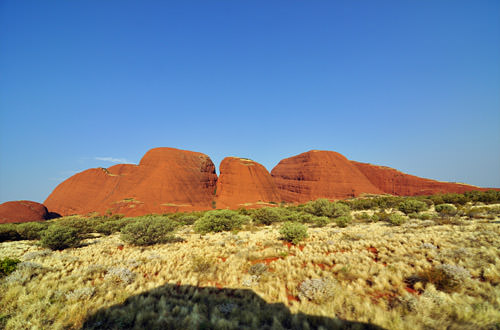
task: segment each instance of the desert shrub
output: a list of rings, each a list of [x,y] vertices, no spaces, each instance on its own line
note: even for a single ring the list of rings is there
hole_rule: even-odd
[[[318,200],[311,201],[307,203],[304,207],[304,211],[308,213],[312,214],[316,216],[330,216],[332,212],[332,203],[326,199],[316,199]]]
[[[407,215],[411,213],[418,213],[420,212],[428,209],[428,207],[426,203],[415,199],[407,199],[398,204],[398,208],[399,210]]]
[[[391,213],[388,218],[388,222],[393,225],[398,226],[406,222],[406,218],[405,217],[401,215],[396,213]]]
[[[245,207],[240,207],[237,211],[239,214],[244,215],[250,216],[252,211],[252,210],[244,208]]]
[[[286,217],[285,221],[294,221],[304,223],[312,223],[315,216],[309,213],[305,212],[294,212]]]
[[[21,239],[16,229],[16,225],[12,224],[0,224],[0,242],[11,241],[13,241]]]
[[[467,203],[468,199],[465,194],[450,193],[446,193],[448,194],[442,194],[429,196],[428,198],[432,200],[434,204],[434,205],[445,204],[463,205]]]
[[[17,266],[17,264],[21,262],[19,259],[12,259],[8,257],[4,257],[6,258],[0,259],[0,277],[6,276],[15,271]]]
[[[403,197],[389,196],[382,196],[374,199],[374,203],[376,203],[377,207],[381,209],[397,208],[397,207],[404,199]]]
[[[347,201],[347,203],[351,209],[356,210],[367,210],[376,208],[378,206],[377,203],[375,199],[367,198],[358,198]]]
[[[321,304],[333,298],[335,293],[335,282],[332,280],[324,278],[318,278],[316,279],[308,279],[302,282],[299,286],[299,297],[302,301],[306,300],[310,300],[317,304]]]
[[[415,212],[411,213],[406,215],[411,219],[418,219],[419,214]]]
[[[437,289],[442,291],[449,292],[457,291],[464,283],[467,279],[471,277],[470,272],[462,267],[448,264],[439,264],[441,265],[434,266],[421,273],[419,276],[425,282],[429,282],[434,284]]]
[[[348,224],[352,222],[352,217],[349,215],[345,215],[338,217],[332,220],[338,225],[336,226],[343,227],[341,228],[347,227]]]
[[[374,216],[378,217],[378,221],[382,221],[387,222],[389,221],[389,216],[390,218],[391,213],[388,213],[384,211],[381,211],[376,213],[375,212]]]
[[[74,228],[62,226],[57,224],[49,226],[49,228],[42,232],[40,239],[41,245],[52,250],[62,250],[68,248],[77,246],[80,242],[80,238],[78,235],[78,230],[74,229]]]
[[[425,196],[419,196],[414,198],[418,199],[420,201],[424,202],[427,206],[426,210],[427,209],[428,209],[433,205],[434,205],[433,201]]]
[[[370,218],[371,222],[376,222],[380,221],[380,218],[378,214],[373,214]]]
[[[176,228],[177,224],[164,217],[159,217],[149,216],[128,224],[123,228],[121,230],[121,239],[128,243],[141,246],[170,242],[173,238],[173,232]]]
[[[454,205],[448,204],[440,204],[435,206],[435,210],[442,216],[452,216],[456,214],[457,213],[457,209]]]
[[[287,221],[282,225],[280,230],[281,238],[294,244],[297,244],[304,239],[308,237],[307,231],[307,227],[305,225],[295,222],[289,222]]]
[[[364,222],[370,222],[371,218],[368,212],[362,212],[355,215],[355,219]]]
[[[330,219],[330,218],[323,216],[319,217],[315,217],[312,219],[312,223],[317,227],[323,227],[329,224],[331,220]]]
[[[271,208],[265,207],[267,208],[263,208],[257,209],[252,212],[251,216],[254,222],[260,224],[269,225],[273,223],[283,221],[283,217],[281,210],[275,208]]]
[[[124,218],[122,219],[113,219],[105,220],[94,227],[94,230],[99,233],[106,235],[110,235],[114,233],[119,232],[127,225],[131,223],[135,222],[135,220],[131,218]]]
[[[348,205],[344,203],[338,202],[331,202],[326,199],[319,199],[307,203],[304,207],[304,211],[308,213],[312,214],[316,216],[324,216],[328,217],[333,218],[345,215],[350,213],[350,209]]]
[[[87,218],[75,216],[70,217],[62,218],[56,222],[57,225],[65,227],[74,229],[79,235],[83,235],[97,231],[94,228],[102,222],[102,218]]]
[[[242,225],[250,221],[250,217],[242,215],[237,212],[229,210],[213,210],[205,213],[204,216],[199,219],[195,222],[194,227],[195,231],[201,233],[216,232],[229,231],[241,229]]]
[[[418,219],[423,220],[430,220],[432,217],[433,216],[429,213],[422,213],[418,215]]]
[[[34,240],[39,239],[42,233],[48,226],[46,223],[36,222],[26,222],[28,223],[23,223],[16,226],[16,230],[20,237],[20,239],[30,240]]]
[[[193,225],[200,217],[199,215],[195,214],[191,213],[193,214],[187,214],[180,217],[179,218],[178,220],[180,224],[185,225]]]
[[[467,200],[468,201],[473,203],[477,203],[479,202],[489,204],[495,203],[499,203],[500,201],[500,191],[490,190],[488,191],[472,191],[466,192],[463,194]]]
[[[339,217],[347,215],[350,215],[351,210],[349,206],[349,205],[346,204],[341,202],[334,202],[332,206],[332,212],[331,217]]]

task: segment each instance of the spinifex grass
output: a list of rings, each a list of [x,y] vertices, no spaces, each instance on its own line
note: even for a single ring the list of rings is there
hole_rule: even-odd
[[[459,328],[494,328],[500,320],[500,225],[497,218],[486,222],[466,218],[458,224],[439,225],[433,220],[409,220],[399,226],[391,226],[384,222],[368,223],[364,221],[341,228],[333,222],[319,229],[308,223],[308,237],[294,245],[280,239],[280,225],[243,227],[238,233],[227,232],[200,234],[194,231],[192,225],[180,228],[175,234],[180,238],[169,243],[146,246],[136,246],[122,242],[119,233],[85,239],[79,247],[58,251],[41,250],[36,241],[0,242],[0,259],[7,257],[21,259],[15,271],[0,281],[0,316],[6,329],[46,328],[57,329],[78,329],[101,308],[100,316],[108,317],[108,323],[133,322],[144,325],[147,320],[171,320],[169,324],[198,324],[195,318],[204,314],[203,300],[206,294],[225,288],[251,290],[268,304],[281,303],[291,312],[370,323],[389,329]],[[211,315],[217,324],[233,324],[223,318],[235,317],[232,311],[245,307],[222,301]],[[107,308],[146,292],[152,293],[146,297],[134,300],[134,309],[127,310],[126,321],[124,311]],[[191,305],[176,304],[166,293],[171,292],[179,295],[175,287],[186,289],[186,296],[193,297]],[[241,313],[242,317],[256,317],[260,316]]]

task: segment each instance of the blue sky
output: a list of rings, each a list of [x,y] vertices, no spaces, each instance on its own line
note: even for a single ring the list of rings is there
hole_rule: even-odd
[[[78,171],[94,167],[108,167],[117,162],[137,163],[146,151],[154,147],[166,146],[202,152],[210,156],[217,167],[225,156],[239,156],[254,159],[270,170],[282,159],[313,149],[337,151],[354,160],[393,167],[408,173],[439,180],[462,182],[481,186],[500,187],[500,1],[423,0],[419,1],[145,1],[20,1],[2,0],[0,4],[0,201],[27,199],[42,202],[58,184]]]

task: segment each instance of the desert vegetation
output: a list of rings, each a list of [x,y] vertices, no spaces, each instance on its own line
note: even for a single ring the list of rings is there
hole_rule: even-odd
[[[500,191],[413,197],[371,196],[334,202],[322,199],[301,205],[282,205],[271,208],[230,210],[217,210],[126,218],[119,216],[73,216],[37,223],[0,225],[0,329],[47,329],[211,328],[224,329],[257,328],[294,328],[299,329],[334,328],[439,329],[494,329],[500,326]]]

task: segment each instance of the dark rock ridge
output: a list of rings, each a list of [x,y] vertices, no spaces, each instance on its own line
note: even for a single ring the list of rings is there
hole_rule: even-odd
[[[350,161],[341,154],[331,151],[322,151],[314,150],[284,159],[269,173],[262,165],[247,159],[235,157],[224,158],[220,166],[220,177],[217,178],[214,164],[207,155],[201,153],[171,148],[156,148],[147,152],[138,165],[122,164],[106,168],[95,168],[84,171],[69,178],[56,187],[44,203],[49,210],[62,215],[98,213],[109,213],[133,216],[148,214],[211,209],[215,207],[236,209],[242,207],[257,207],[282,202],[302,203],[319,198],[338,199],[350,198],[365,194],[421,195],[486,189],[468,185],[435,181],[406,174],[390,168]]]

